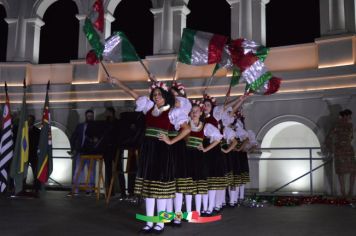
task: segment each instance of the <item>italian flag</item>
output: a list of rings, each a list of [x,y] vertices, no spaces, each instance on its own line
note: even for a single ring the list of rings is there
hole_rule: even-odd
[[[102,55],[103,60],[110,62],[125,62],[136,61],[140,60],[133,46],[123,32],[118,31],[118,32],[113,33],[109,38],[105,40],[105,44],[104,49]]]
[[[203,65],[219,63],[220,62],[224,46],[228,39],[226,36],[219,35],[185,28],[183,31],[178,58],[178,61],[185,64],[194,65]]]
[[[252,41],[241,38],[240,39],[232,40],[230,44],[231,56],[234,65],[240,70],[241,74],[241,80],[246,82],[246,90],[255,92],[259,91],[265,95],[272,94],[278,91],[281,80],[272,76],[272,74],[267,68],[264,63],[269,51],[268,48],[259,45]],[[273,78],[275,78],[271,81],[269,81]]]

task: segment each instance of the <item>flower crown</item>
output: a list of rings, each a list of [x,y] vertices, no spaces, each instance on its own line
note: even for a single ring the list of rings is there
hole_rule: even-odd
[[[191,100],[192,107],[193,106],[198,106],[202,111],[204,104],[201,102],[203,101],[192,99],[194,100]]]
[[[149,89],[150,94],[154,89],[159,88],[163,89],[163,90],[168,92],[168,88],[166,84],[167,83],[165,83],[161,81],[157,82],[153,82]]]
[[[171,88],[174,88],[180,92],[178,93],[182,93],[180,94],[185,95],[185,88],[182,83],[177,83],[179,82],[174,81],[172,84]]]
[[[204,102],[206,100],[210,101],[212,104],[213,105],[215,106],[216,104],[216,98],[209,96],[211,95],[205,94],[204,93],[202,102]]]

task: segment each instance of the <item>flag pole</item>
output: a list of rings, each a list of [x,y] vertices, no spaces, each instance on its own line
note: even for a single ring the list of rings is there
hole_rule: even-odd
[[[141,58],[136,54],[137,56],[138,59],[139,57],[139,61],[142,66],[145,70],[148,76],[152,83],[153,82],[157,82],[157,80],[153,77],[152,76],[152,75],[146,66],[143,62]]]

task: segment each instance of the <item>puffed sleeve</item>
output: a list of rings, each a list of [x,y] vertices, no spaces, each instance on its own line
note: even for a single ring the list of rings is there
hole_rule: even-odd
[[[223,105],[218,105],[220,106],[216,106],[213,111],[213,117],[218,121],[220,121],[222,119],[223,109]]]
[[[169,115],[169,119],[171,124],[174,125],[174,126],[177,131],[179,130],[181,125],[189,122],[189,117],[187,113],[181,109],[179,108],[175,108],[171,110],[170,109]]]
[[[259,144],[257,142],[255,133],[251,130],[248,130],[247,132],[248,134],[249,142],[251,145],[251,146]]]
[[[225,127],[224,130],[223,134],[224,138],[225,139],[226,139],[228,143],[233,139],[236,137],[236,133],[235,132],[232,128],[228,127]]]
[[[180,105],[179,109],[180,108],[184,113],[189,114],[189,113],[191,110],[192,106],[189,100],[189,99],[182,97],[176,97],[177,100],[179,100]]]
[[[140,112],[142,111],[145,115],[154,105],[153,101],[151,101],[148,97],[144,96],[139,97],[136,101],[136,107],[135,111]]]
[[[242,141],[246,139],[247,137],[248,139],[248,134],[246,130],[239,126],[237,126],[236,129],[236,137],[240,139]]]
[[[206,124],[204,127],[204,136],[208,137],[210,139],[210,143],[217,141],[219,141],[221,140],[223,136],[222,135],[216,127],[210,124]]]

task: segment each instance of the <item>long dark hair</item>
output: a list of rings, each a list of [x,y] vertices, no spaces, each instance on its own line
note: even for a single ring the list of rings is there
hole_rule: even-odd
[[[175,101],[174,97],[171,92],[169,92],[159,87],[157,87],[153,89],[152,90],[150,94],[150,100],[154,101],[153,98],[153,94],[156,89],[159,89],[161,93],[164,100],[165,100],[165,104],[163,105],[171,105],[169,106],[174,107]]]

